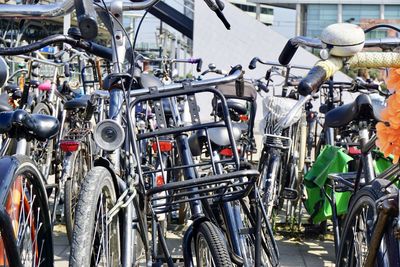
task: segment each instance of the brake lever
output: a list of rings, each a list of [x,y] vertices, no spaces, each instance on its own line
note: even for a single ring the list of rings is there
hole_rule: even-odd
[[[223,23],[226,28],[226,29],[230,30],[230,24],[227,20],[222,12],[223,8],[224,10],[224,5],[220,0],[216,0],[216,2],[213,1],[215,0],[204,0],[205,2],[211,10],[215,12],[218,17]]]

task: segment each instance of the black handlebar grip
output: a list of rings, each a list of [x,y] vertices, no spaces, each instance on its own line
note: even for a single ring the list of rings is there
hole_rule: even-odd
[[[230,30],[231,27],[230,24],[227,20],[222,12],[222,10],[221,12],[218,8],[216,11],[215,9],[215,12],[220,19],[223,23],[226,29],[229,30]]]
[[[78,23],[81,34],[82,37],[87,40],[91,40],[95,38],[97,36],[98,32],[98,26],[96,18],[98,18],[97,17],[92,0],[74,0],[74,1]]]
[[[293,44],[291,40],[293,39],[289,39],[282,51],[278,59],[280,64],[284,65],[288,65],[292,59],[298,48],[298,46]]]
[[[70,77],[70,73],[71,75],[70,70],[70,65],[69,63],[65,63],[64,66],[64,76],[66,77]]]
[[[248,66],[250,70],[252,70],[256,68],[256,64],[258,61],[258,57],[254,57],[249,64],[249,66]]]
[[[88,100],[85,114],[85,121],[90,121],[96,109],[96,107],[94,103],[90,100]]]
[[[201,72],[203,62],[201,58],[199,58],[196,66],[196,70],[197,72]]]
[[[112,49],[98,44],[93,42],[88,42],[90,45],[90,49],[87,49],[87,51],[95,55],[108,60],[111,61],[112,61]]]
[[[310,95],[312,93],[317,91],[321,85],[325,82],[326,78],[326,73],[325,69],[320,66],[314,66],[309,72],[305,78],[303,78],[299,84],[298,89],[299,94],[303,95],[304,96]]]

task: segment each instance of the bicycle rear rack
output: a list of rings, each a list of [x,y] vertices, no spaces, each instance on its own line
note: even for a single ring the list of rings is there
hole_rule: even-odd
[[[266,146],[271,147],[277,148],[285,150],[289,149],[291,145],[291,138],[283,136],[270,134],[264,134],[263,138],[263,142]]]

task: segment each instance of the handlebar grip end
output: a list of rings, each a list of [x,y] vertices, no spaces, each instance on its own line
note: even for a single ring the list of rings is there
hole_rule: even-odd
[[[292,39],[289,39],[282,51],[278,59],[280,64],[284,65],[288,65],[292,59],[296,52],[298,48],[298,46],[293,44],[291,40]]]
[[[201,58],[199,58],[197,63],[196,70],[197,72],[201,72],[203,62]]]
[[[299,94],[305,96],[309,95],[312,93],[317,91],[321,85],[325,82],[327,73],[326,72],[324,68],[320,66],[314,66],[309,72],[305,78],[303,78],[299,84],[298,89]]]
[[[81,36],[86,40],[92,40],[96,38],[98,34],[98,25],[96,19],[92,17],[87,15],[83,15],[83,16],[78,17],[78,20],[79,28],[81,32]]]
[[[254,57],[249,64],[248,68],[251,70],[255,69],[256,68],[256,64],[258,60],[258,58],[256,57]]]

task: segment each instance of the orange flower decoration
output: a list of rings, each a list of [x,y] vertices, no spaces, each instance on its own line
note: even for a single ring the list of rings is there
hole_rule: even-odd
[[[395,93],[388,98],[387,102],[387,106],[382,112],[381,117],[384,122],[380,122],[376,125],[377,135],[377,140],[376,144],[384,154],[385,158],[391,154],[394,156],[393,163],[398,163],[400,156],[400,69],[390,69],[388,79],[387,77],[386,83],[389,89],[395,90]]]

